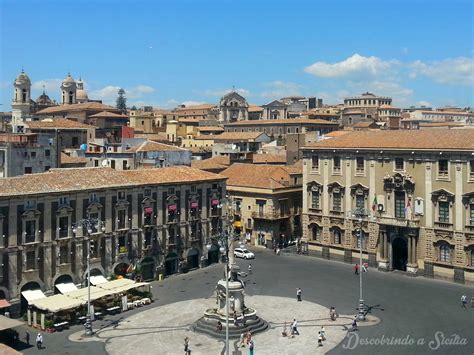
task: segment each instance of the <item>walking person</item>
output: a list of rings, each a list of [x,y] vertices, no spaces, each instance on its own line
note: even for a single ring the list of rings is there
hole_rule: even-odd
[[[352,327],[351,331],[357,331],[358,329],[357,323],[357,319],[355,317],[352,323]]]
[[[297,295],[297,301],[302,301],[302,297],[301,299],[302,294],[302,290],[299,288],[297,288],[296,297]]]
[[[241,347],[245,347],[245,343],[247,334],[244,332],[242,333],[241,334],[240,338],[240,342],[239,346]]]
[[[25,341],[28,346],[30,345],[30,335],[29,331],[26,331],[25,334]]]
[[[292,324],[293,332],[294,334],[299,335],[300,335],[300,334],[297,327],[298,327],[298,324],[296,319],[294,319]]]
[[[40,350],[41,348],[42,350],[43,339],[43,335],[42,337],[41,333],[38,333],[36,339],[37,348]]]
[[[253,339],[251,339],[249,345],[249,355],[254,355],[254,345],[255,347]]]
[[[191,353],[191,351],[189,347],[189,339],[190,338],[186,337],[184,339],[184,349],[185,355],[190,355]]]
[[[368,272],[368,263],[363,263],[362,266],[362,271],[364,272]]]
[[[252,264],[249,264],[248,269],[248,273],[251,274],[252,274]]]
[[[318,333],[318,347],[324,346],[323,345],[323,338],[320,330]]]
[[[325,330],[324,326],[321,326],[321,328],[319,332],[321,336],[323,341],[327,340],[326,339],[325,334]]]
[[[357,276],[359,273],[359,264],[355,264],[354,268],[355,272],[354,272]]]
[[[461,297],[462,307],[465,308],[466,308],[467,302],[467,295],[463,294]]]

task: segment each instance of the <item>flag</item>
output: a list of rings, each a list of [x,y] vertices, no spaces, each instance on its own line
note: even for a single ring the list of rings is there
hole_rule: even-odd
[[[410,196],[407,200],[407,204],[405,208],[405,219],[412,219],[410,218],[411,216],[411,199]]]
[[[374,198],[372,206],[372,210],[375,212],[377,209],[378,202],[377,199],[377,195],[375,195]]]

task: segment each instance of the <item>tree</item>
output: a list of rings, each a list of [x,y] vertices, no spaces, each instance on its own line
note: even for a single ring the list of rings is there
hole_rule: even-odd
[[[122,88],[120,88],[118,92],[118,96],[116,101],[116,105],[117,109],[121,110],[122,114],[126,112],[126,103],[125,90]]]
[[[137,107],[134,105],[129,109],[134,111],[137,110]]]

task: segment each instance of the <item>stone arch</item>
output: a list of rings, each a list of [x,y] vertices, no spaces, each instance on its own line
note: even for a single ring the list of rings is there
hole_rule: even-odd
[[[308,227],[309,229],[310,240],[312,241],[321,242],[322,238],[322,226],[321,226],[317,223],[311,222]]]
[[[10,299],[10,295],[8,289],[6,287],[0,286],[0,299],[8,299],[6,300]]]
[[[216,243],[212,243],[211,246],[211,247],[208,251],[208,265],[210,265],[214,263],[218,263],[219,261],[219,247]]]
[[[140,272],[142,280],[146,281],[154,279],[154,275],[156,262],[155,258],[151,256],[147,256],[149,257],[144,257],[140,262]]]
[[[99,275],[105,276],[106,274],[102,266],[100,265],[93,265],[95,266],[91,266],[91,276],[101,276]],[[86,280],[87,278],[87,269],[86,269],[83,274],[83,280]],[[115,265],[114,266],[115,268]]]
[[[22,314],[27,311],[28,307],[28,302],[25,297],[21,294],[23,291],[32,290],[43,290],[44,285],[40,280],[37,280],[33,281],[25,281],[21,287],[20,288],[20,297],[21,301],[20,306],[20,310],[21,314]]]
[[[165,271],[166,275],[170,275],[178,272],[178,261],[179,263],[178,255],[174,252],[170,252],[166,255],[165,260]]]
[[[200,253],[199,249],[195,248],[191,248],[186,251],[186,260],[188,269],[194,269],[199,268]]]
[[[116,263],[115,263],[113,267],[113,273],[116,275],[120,275],[124,277],[125,277],[127,273],[127,269],[128,269],[130,265],[131,264],[125,261],[121,261]],[[92,274],[92,269],[91,271],[91,276]]]
[[[408,262],[408,241],[406,237],[402,236],[396,236],[392,241],[392,252],[391,259],[392,269],[397,270],[406,271],[406,267]]]
[[[74,279],[72,275],[70,274],[62,274],[57,276],[53,279],[54,291],[55,294],[60,293],[58,289],[56,287],[57,284],[64,283],[74,283]]]

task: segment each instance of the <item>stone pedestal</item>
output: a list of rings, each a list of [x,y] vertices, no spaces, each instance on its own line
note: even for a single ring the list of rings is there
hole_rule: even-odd
[[[384,271],[389,271],[389,268],[390,266],[388,261],[384,260],[385,261],[378,261],[378,269]]]
[[[406,270],[408,274],[413,275],[411,276],[416,276],[418,272],[418,265],[416,264],[407,264]]]

